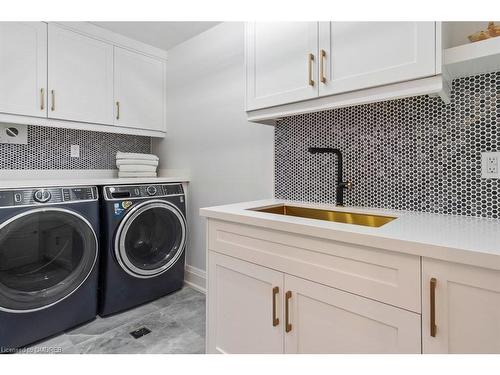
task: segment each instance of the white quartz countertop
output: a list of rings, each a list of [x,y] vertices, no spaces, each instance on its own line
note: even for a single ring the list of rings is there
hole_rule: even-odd
[[[492,219],[402,211],[350,207],[336,207],[332,205],[306,203],[273,199],[239,203],[200,209],[200,214],[205,217],[289,232],[389,250],[404,253],[500,270],[500,220]],[[254,211],[250,209],[275,205],[284,203],[297,206],[328,209],[350,212],[367,213],[396,217],[398,218],[378,228],[297,217]]]
[[[63,178],[60,177],[48,179],[37,179],[33,178],[29,179],[22,179],[4,180],[0,179],[0,189],[23,188],[61,186],[82,186],[87,185],[91,186],[104,185],[133,184],[152,184],[176,182],[188,182],[187,177],[177,177],[173,176],[165,177],[143,178],[144,177],[136,178],[101,177],[87,177],[76,178],[78,177]]]

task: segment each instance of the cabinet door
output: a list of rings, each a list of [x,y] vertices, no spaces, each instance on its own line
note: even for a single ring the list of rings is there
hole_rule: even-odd
[[[289,332],[285,334],[285,353],[421,353],[421,322],[420,315],[372,300],[285,274],[285,292],[291,291],[291,296],[288,302],[288,321],[291,325]],[[285,299],[285,310],[287,304]]]
[[[85,122],[109,124],[113,124],[113,46],[95,39],[79,34],[53,24],[49,24],[48,72],[49,86],[49,117],[53,118]]]
[[[165,64],[163,61],[121,48],[115,46],[114,51],[114,82],[115,104],[115,125],[161,131],[165,131],[164,110],[166,104],[165,91]]]
[[[424,258],[423,262],[422,315],[423,325],[422,329],[424,353],[500,353],[500,272],[486,269]],[[431,334],[431,323],[434,323],[435,329],[434,337]],[[432,303],[435,303],[434,312],[430,312]],[[432,300],[431,289],[434,289],[434,297]],[[430,285],[433,278],[435,281],[434,286]]]
[[[42,117],[46,117],[47,57],[47,24],[42,22],[0,22],[0,112],[22,115]]]
[[[320,22],[320,53],[325,55],[319,57],[320,73],[319,95],[323,96],[420,78],[434,75],[436,71],[436,59],[435,55],[436,41],[435,22]]]
[[[279,272],[247,262],[213,252],[209,252],[209,270],[207,346],[207,353],[283,353],[283,324],[281,302],[283,286],[283,274]]]
[[[252,22],[246,24],[247,111],[318,97],[317,73],[318,22]],[[310,61],[309,54],[313,55],[314,61]]]

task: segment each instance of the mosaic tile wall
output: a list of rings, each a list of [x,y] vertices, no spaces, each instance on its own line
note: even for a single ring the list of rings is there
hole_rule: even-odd
[[[36,126],[28,126],[28,145],[0,144],[0,169],[116,169],[115,156],[117,151],[151,153],[151,137],[138,136],[55,128]],[[80,145],[80,158],[75,158],[70,157],[70,145]]]
[[[423,96],[289,117],[280,121],[275,128],[275,197],[283,199],[330,203],[335,203],[335,155],[312,155],[307,152],[309,146],[336,147],[344,153],[344,179],[353,182],[353,189],[345,191],[345,205],[385,208],[448,214],[500,218],[499,179],[481,179],[481,151],[500,151],[500,72],[453,80],[451,104],[445,106],[440,99]]]

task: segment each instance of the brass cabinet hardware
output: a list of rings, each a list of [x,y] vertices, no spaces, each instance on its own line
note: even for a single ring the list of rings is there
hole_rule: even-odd
[[[325,84],[326,82],[326,78],[324,74],[324,62],[326,55],[326,51],[323,49],[321,49],[320,52],[320,81]]]
[[[277,317],[277,313],[276,298],[279,293],[279,286],[278,288],[277,286],[273,288],[272,293],[272,323],[273,327],[274,327],[279,325],[279,318]]]
[[[116,112],[116,119],[119,120],[120,118],[120,103],[118,100],[116,103],[117,114]]]
[[[312,76],[313,72],[313,66],[312,66],[314,59],[314,55],[311,53],[309,53],[308,56],[308,82],[310,86],[314,86],[314,81]]]
[[[44,110],[45,106],[44,92],[44,88],[41,88],[40,91],[40,110]]]
[[[51,111],[55,111],[55,90],[51,90]]]
[[[431,278],[430,281],[430,335],[435,338],[437,329],[435,318],[436,313],[435,310],[435,291],[437,282],[436,278]]]
[[[289,312],[289,300],[290,300],[292,296],[292,292],[291,291],[287,291],[285,295],[285,330],[287,333],[291,331],[292,329],[292,324],[290,323]]]

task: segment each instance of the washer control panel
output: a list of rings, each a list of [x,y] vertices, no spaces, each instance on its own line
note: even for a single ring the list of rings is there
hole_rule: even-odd
[[[92,201],[98,199],[97,187],[93,186],[87,186],[83,187],[47,187],[20,189],[10,189],[0,190],[0,208],[5,207],[49,204],[74,203],[84,201]]]
[[[163,197],[175,195],[184,195],[182,184],[152,184],[150,185],[126,185],[106,186],[104,189],[104,195],[106,200],[112,200],[129,199],[149,197]]]

